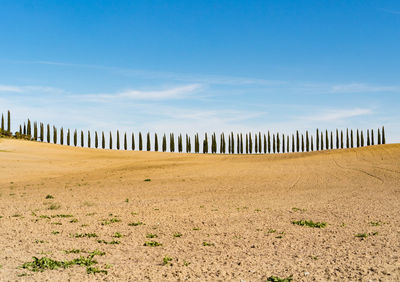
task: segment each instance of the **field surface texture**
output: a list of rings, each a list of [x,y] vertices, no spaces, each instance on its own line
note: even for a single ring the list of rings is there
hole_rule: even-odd
[[[98,150],[5,139],[0,140],[0,281],[89,281],[94,280],[117,281],[157,281],[176,280],[207,281],[265,281],[272,276],[283,278],[292,276],[294,281],[400,281],[400,144],[394,144],[321,152],[266,155],[212,155]]]

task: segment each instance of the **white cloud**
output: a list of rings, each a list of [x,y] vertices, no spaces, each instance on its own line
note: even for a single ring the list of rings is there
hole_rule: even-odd
[[[0,92],[4,92],[9,93],[11,92],[16,93],[22,93],[35,92],[58,93],[62,93],[65,91],[64,90],[57,88],[44,86],[40,86],[30,85],[25,86],[5,85],[0,85]]]
[[[4,85],[0,85],[0,92],[14,92],[18,93],[23,92],[23,89],[20,87],[16,86]]]
[[[380,86],[370,85],[362,83],[351,83],[349,84],[333,85],[330,92],[333,93],[349,93],[370,92],[389,92],[400,91],[400,87],[394,86]]]
[[[78,97],[88,98],[91,100],[99,101],[112,99],[119,98],[124,98],[142,100],[158,100],[179,99],[184,98],[199,90],[203,88],[203,86],[199,84],[191,84],[167,89],[146,91],[140,90],[128,90],[111,94],[106,93],[94,94],[82,95]]]
[[[353,108],[355,109],[339,109],[327,110],[316,115],[315,115],[304,117],[305,120],[312,121],[319,121],[332,122],[349,118],[351,118],[363,115],[367,115],[372,113],[373,112],[369,109]]]

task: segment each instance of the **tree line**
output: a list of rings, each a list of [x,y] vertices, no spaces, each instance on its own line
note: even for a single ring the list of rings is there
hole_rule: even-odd
[[[223,132],[217,136],[215,132],[209,136],[206,132],[201,139],[198,133],[194,135],[194,143],[192,148],[191,136],[179,134],[170,133],[168,139],[165,133],[160,139],[157,133],[143,135],[140,131],[136,136],[133,132],[129,134],[116,131],[116,136],[113,136],[112,132],[84,131],[71,130],[36,122],[32,123],[29,119],[23,125],[19,125],[19,130],[13,135],[11,131],[11,115],[9,110],[7,116],[7,129],[5,125],[5,119],[2,113],[0,136],[4,136],[63,145],[106,149],[150,151],[198,153],[243,154],[256,154],[301,152],[362,147],[366,146],[386,144],[384,127],[378,128],[375,132],[372,128],[365,131],[351,129],[331,131],[321,131],[317,128],[314,136],[308,131],[301,133],[297,131],[293,134],[268,133],[230,133],[226,136]]]

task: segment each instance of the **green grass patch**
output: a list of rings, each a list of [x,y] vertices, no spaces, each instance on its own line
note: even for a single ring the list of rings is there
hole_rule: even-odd
[[[268,277],[266,281],[271,282],[289,282],[293,281],[293,280],[292,276],[290,276],[286,278],[281,278],[277,276],[272,276]]]
[[[48,208],[48,210],[57,210],[61,208],[61,205],[60,204],[56,204],[55,203],[51,204]]]
[[[156,238],[159,236],[156,234],[148,233],[147,235],[146,233],[146,238]]]
[[[128,226],[135,226],[144,225],[144,223],[142,222],[131,222],[133,223],[128,223]]]
[[[102,240],[97,240],[98,243],[109,244],[113,245],[116,244],[120,244],[120,241],[114,240],[110,241]]]
[[[109,225],[109,224],[121,222],[121,220],[117,218],[113,217],[115,218],[107,219],[103,220],[101,223],[101,225]]]
[[[121,233],[117,232],[115,232],[112,237],[117,238],[122,238],[123,236]]]
[[[148,246],[153,247],[162,246],[162,244],[156,241],[146,241],[144,244],[144,246]]]
[[[53,196],[49,194],[44,198],[47,199],[54,199],[54,196]]]
[[[148,182],[152,181],[150,180],[152,179],[146,179],[143,181]]]
[[[202,245],[205,246],[213,246],[216,244],[208,242],[204,241],[203,241]]]
[[[85,238],[83,237],[92,238],[97,237],[99,236],[95,233],[78,233],[71,235],[72,237],[79,238]]]
[[[173,234],[173,237],[178,238],[182,236],[182,233],[178,232],[177,232]]]
[[[170,263],[172,260],[172,258],[167,256],[166,255],[163,259],[163,265],[165,265],[170,264]]]
[[[314,222],[311,220],[300,220],[298,221],[292,221],[292,225],[293,224],[301,226],[305,226],[313,228],[324,228],[328,225],[327,224],[326,222]]]

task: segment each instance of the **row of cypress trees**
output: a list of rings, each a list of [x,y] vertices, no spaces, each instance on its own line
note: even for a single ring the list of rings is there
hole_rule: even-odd
[[[268,131],[266,135],[260,132],[255,134],[249,133],[244,134],[231,132],[227,137],[222,132],[219,137],[219,153],[224,154],[248,154],[302,152],[360,147],[386,143],[385,136],[385,130],[383,126],[382,129],[378,129],[376,139],[373,128],[365,132],[358,130],[354,131],[349,129],[333,132],[316,130],[314,138],[307,130],[304,135],[297,130],[295,134],[289,135],[276,133],[272,134]],[[55,126],[45,125],[43,123],[31,122],[28,118],[27,122],[19,126],[19,132],[16,133],[15,137],[56,144],[107,149],[114,149],[112,132],[109,133],[108,142],[108,146],[106,146],[106,137],[104,131],[99,134],[96,130],[93,137],[94,141],[92,144],[92,136],[89,130],[86,134],[86,140],[84,130],[79,132],[75,129],[72,133],[68,128],[65,132],[63,127],[59,131]],[[168,144],[166,134],[162,136],[160,149],[158,144],[159,138],[155,132],[153,140],[149,132],[146,136],[146,147],[144,147],[142,132],[138,132],[138,150],[157,151],[161,151],[166,152]],[[195,153],[218,153],[217,135],[213,133],[210,139],[206,132],[202,141],[202,150],[200,150],[200,138],[198,132],[194,137],[194,144],[193,148]],[[184,144],[182,134],[179,134],[176,139],[174,133],[170,133],[169,138],[169,152],[176,152],[175,140],[177,140],[177,151],[189,153],[192,152],[192,148],[191,137],[186,133]],[[134,132],[129,136],[125,132],[121,140],[119,130],[117,130],[115,148],[118,150],[136,150],[136,145]],[[10,111],[8,111],[7,128],[5,130],[3,114],[1,121],[1,133],[11,135],[11,122]],[[132,141],[128,145],[128,137]]]

